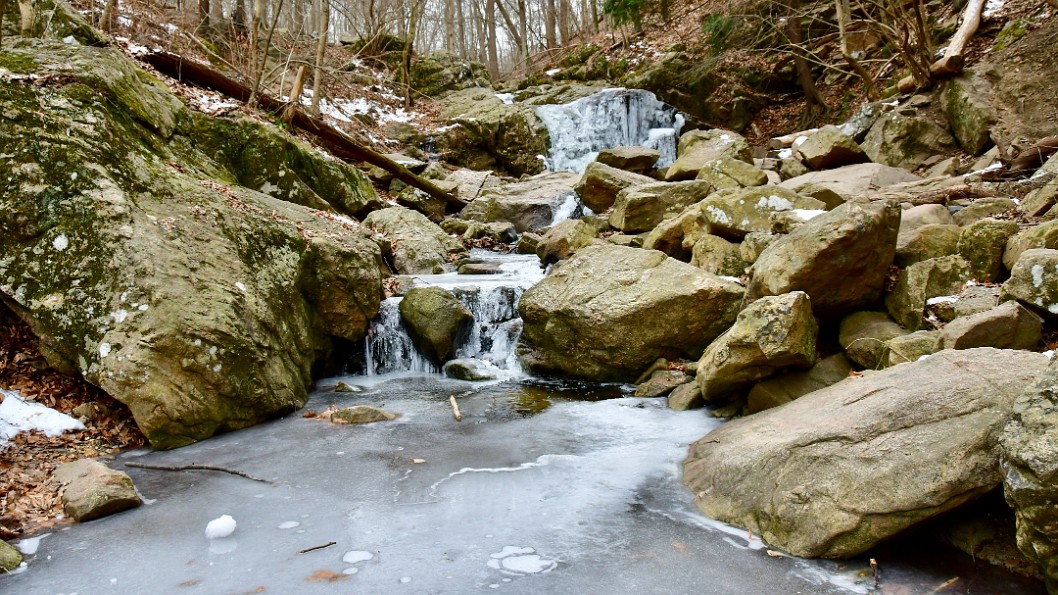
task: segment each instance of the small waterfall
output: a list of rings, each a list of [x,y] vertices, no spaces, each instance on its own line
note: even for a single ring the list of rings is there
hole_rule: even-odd
[[[460,275],[455,273],[415,276],[416,285],[441,287],[449,291],[466,306],[476,321],[462,343],[456,347],[456,357],[477,359],[496,367],[500,376],[521,375],[521,370],[514,351],[523,326],[516,307],[524,291],[544,277],[538,259],[532,255],[500,255],[483,250],[471,250],[472,259],[500,265],[500,273],[492,275]],[[383,300],[379,313],[372,322],[365,343],[365,357],[364,374],[368,376],[387,374],[428,374],[441,372],[415,346],[399,314],[400,296]]]
[[[658,165],[664,167],[672,164],[676,157],[676,140],[684,123],[684,117],[673,108],[660,101],[649,91],[616,88],[606,90],[564,105],[546,105],[537,107],[536,112],[549,131],[551,145],[549,164],[551,169],[581,172],[596,156],[601,149],[637,145],[657,149],[661,154]]]

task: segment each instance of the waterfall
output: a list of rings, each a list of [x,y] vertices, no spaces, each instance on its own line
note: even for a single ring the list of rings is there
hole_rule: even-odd
[[[551,170],[566,170],[580,173],[595,158],[601,149],[637,145],[656,149],[662,154],[657,165],[661,167],[670,165],[675,161],[677,140],[685,118],[674,109],[659,100],[649,91],[617,88],[605,90],[565,105],[544,105],[536,108],[537,115],[548,129],[551,145],[549,163]]]
[[[471,259],[498,265],[501,272],[491,275],[460,275],[455,273],[415,276],[416,286],[437,286],[448,290],[469,310],[474,319],[473,325],[460,344],[456,346],[456,357],[478,359],[494,367],[504,376],[521,375],[514,349],[523,327],[516,307],[524,291],[544,277],[537,257],[530,255],[501,255],[482,250],[471,250]],[[439,373],[439,369],[416,348],[399,314],[400,296],[383,300],[379,313],[372,322],[365,343],[364,374],[369,376],[400,373],[417,374]]]

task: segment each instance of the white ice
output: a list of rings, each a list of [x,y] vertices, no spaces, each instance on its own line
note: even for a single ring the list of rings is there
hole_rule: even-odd
[[[84,424],[77,420],[67,415],[37,403],[26,401],[16,392],[0,389],[3,396],[3,401],[0,405],[0,444],[13,438],[20,433],[34,431],[39,431],[50,437],[58,436],[67,431],[85,430]]]

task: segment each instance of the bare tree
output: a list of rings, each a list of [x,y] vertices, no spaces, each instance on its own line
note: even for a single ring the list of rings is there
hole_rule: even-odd
[[[21,21],[20,26],[20,34],[24,37],[32,37],[36,35],[37,23],[38,19],[37,12],[31,0],[18,0]]]
[[[849,15],[850,11],[849,0],[835,0],[836,12],[839,29],[839,36],[840,50],[843,58],[862,80],[865,86],[869,99],[873,101],[877,100],[879,96],[874,79],[871,75],[855,57],[850,52],[848,46],[847,28]]]
[[[317,50],[314,69],[313,92],[310,109],[315,114],[319,114],[319,104],[322,94],[323,74],[324,76],[323,67],[328,40],[330,24],[330,0],[320,0],[320,7],[319,24],[317,28],[318,34],[318,39]]]

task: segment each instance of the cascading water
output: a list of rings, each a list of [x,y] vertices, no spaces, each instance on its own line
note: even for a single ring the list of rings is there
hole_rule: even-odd
[[[499,266],[500,273],[490,275],[460,275],[455,273],[415,276],[416,285],[441,287],[448,290],[464,304],[474,317],[474,325],[456,350],[457,357],[476,359],[495,369],[498,376],[515,376],[521,373],[514,351],[521,329],[521,321],[518,315],[517,304],[523,292],[544,277],[537,257],[530,255],[502,255],[483,250],[471,250],[470,258]],[[369,376],[398,373],[438,373],[439,369],[417,350],[403,325],[399,312],[400,296],[383,300],[378,316],[372,323],[365,341],[365,358],[364,373]]]
[[[606,90],[564,105],[544,105],[536,108],[537,115],[548,129],[551,144],[549,166],[553,170],[583,171],[602,149],[623,146],[642,146],[657,149],[661,154],[657,165],[663,167],[673,164],[676,157],[676,142],[684,122],[683,116],[675,109],[660,101],[650,91],[616,88]]]

